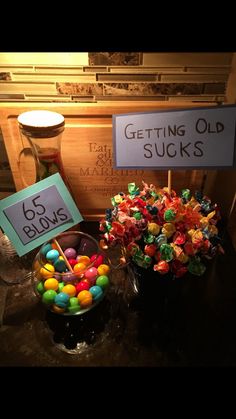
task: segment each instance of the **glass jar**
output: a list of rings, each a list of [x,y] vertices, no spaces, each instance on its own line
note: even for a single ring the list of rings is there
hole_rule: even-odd
[[[109,284],[109,280],[110,268],[104,254],[99,247],[98,242],[93,237],[88,234],[77,231],[69,231],[59,234],[53,239],[43,244],[39,250],[33,262],[33,284],[36,294],[49,310],[55,313],[65,315],[80,315],[94,308],[103,298]]]
[[[64,116],[56,112],[44,110],[35,110],[33,111],[28,111],[23,113],[18,116],[18,121],[20,133],[28,140],[32,154],[34,158],[36,171],[36,182],[40,181],[56,173],[60,174],[66,186],[75,202],[76,200],[67,177],[64,170],[61,152],[61,144],[62,134],[65,128],[65,123]],[[19,168],[22,182],[25,187],[29,186],[25,180],[20,166]],[[80,230],[79,224],[72,227],[73,230]]]
[[[30,279],[31,266],[33,257],[32,253],[19,257],[16,251],[8,237],[0,229],[0,279],[1,279],[8,284],[20,284]]]
[[[18,116],[18,121],[20,132],[29,142],[35,163],[36,171],[36,182],[44,179],[56,173],[60,173],[63,180],[73,197],[70,185],[65,173],[62,160],[61,151],[61,140],[65,125],[64,116],[56,112],[41,110],[34,110],[32,111],[28,111],[23,113]],[[25,185],[24,177],[20,169],[23,182]]]

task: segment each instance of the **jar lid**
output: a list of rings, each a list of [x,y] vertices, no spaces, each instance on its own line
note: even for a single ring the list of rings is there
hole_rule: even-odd
[[[64,128],[65,121],[63,115],[56,112],[44,110],[35,110],[31,111],[27,111],[19,115],[17,119],[20,127],[23,132],[27,135],[35,135],[40,137],[43,136],[49,137],[55,135],[55,130],[62,128]]]

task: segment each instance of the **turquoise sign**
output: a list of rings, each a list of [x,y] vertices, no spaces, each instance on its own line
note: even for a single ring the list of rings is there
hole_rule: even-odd
[[[23,255],[47,241],[59,233],[66,230],[82,221],[83,219],[76,205],[64,183],[60,175],[57,173],[0,201],[0,224],[5,233],[11,241],[19,256]]]

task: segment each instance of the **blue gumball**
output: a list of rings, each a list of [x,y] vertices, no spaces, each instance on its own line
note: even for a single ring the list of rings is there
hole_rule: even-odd
[[[69,303],[69,299],[70,299],[69,295],[63,292],[60,292],[60,293],[56,295],[54,302],[56,305],[62,308],[66,308]]]
[[[93,301],[97,301],[102,297],[103,293],[103,291],[101,287],[97,285],[93,286],[88,290],[91,292],[93,299]]]
[[[46,258],[49,262],[53,263],[58,259],[60,255],[58,251],[55,249],[51,249],[53,250],[49,250],[46,254]]]
[[[62,273],[62,272],[66,272],[67,269],[66,264],[63,258],[61,257],[59,257],[54,263],[54,267],[56,271]]]
[[[43,246],[40,251],[40,253],[44,256],[46,256],[47,252],[48,252],[53,249],[52,248],[52,247],[50,243],[48,243],[44,245]]]

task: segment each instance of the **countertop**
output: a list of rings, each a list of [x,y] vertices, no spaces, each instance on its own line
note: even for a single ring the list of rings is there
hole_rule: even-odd
[[[226,230],[223,229],[223,239],[224,255],[220,254],[210,262],[204,275],[200,277],[188,275],[176,280],[162,278],[156,280],[151,274],[137,280],[138,292],[134,288],[134,278],[131,269],[113,269],[111,277],[111,285],[104,299],[92,310],[80,316],[62,316],[46,310],[33,291],[30,275],[26,276],[19,284],[7,284],[1,276],[0,283],[0,366],[76,366],[80,367],[119,366],[131,367],[148,366],[154,367],[185,366],[236,366],[236,271],[235,266],[236,254]],[[81,230],[98,237],[98,223],[81,223]],[[28,254],[29,267],[34,256],[34,252]]]

